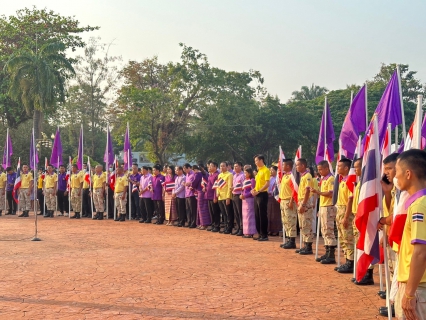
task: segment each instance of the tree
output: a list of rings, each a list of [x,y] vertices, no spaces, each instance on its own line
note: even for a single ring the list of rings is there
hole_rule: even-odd
[[[322,87],[312,84],[310,87],[306,86],[302,86],[300,90],[301,91],[293,91],[292,93],[292,97],[289,101],[299,101],[312,100],[323,95],[328,92],[328,88]]]
[[[65,49],[65,45],[61,43],[47,43],[35,52],[28,50],[19,51],[10,57],[4,68],[10,73],[11,79],[9,91],[10,96],[15,100],[22,103],[28,113],[33,112],[33,118],[35,129],[35,137],[38,137],[42,127],[42,111],[47,113],[55,111],[55,102],[64,102],[65,98],[65,91],[64,84],[67,77],[75,72],[72,66],[62,53]]]

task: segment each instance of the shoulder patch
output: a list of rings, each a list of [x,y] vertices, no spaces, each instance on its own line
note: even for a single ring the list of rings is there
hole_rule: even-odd
[[[424,214],[422,213],[414,213],[412,216],[412,221],[415,222],[423,222],[424,220]]]

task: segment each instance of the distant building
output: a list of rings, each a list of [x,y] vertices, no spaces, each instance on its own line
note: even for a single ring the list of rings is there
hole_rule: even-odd
[[[151,168],[154,164],[148,158],[148,152],[142,151],[144,152],[133,152],[132,150],[132,158],[131,162],[134,164],[138,164],[138,167],[147,166],[151,166]],[[185,157],[185,154],[180,155],[174,154],[169,157],[169,164],[177,166],[182,166],[186,163],[188,162]],[[118,158],[119,163],[123,162],[123,151],[120,151]]]

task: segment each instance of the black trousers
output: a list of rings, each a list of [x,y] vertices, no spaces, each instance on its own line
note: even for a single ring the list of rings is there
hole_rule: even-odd
[[[242,199],[241,201],[240,196],[239,194],[237,195],[233,195],[232,204],[233,202],[233,209],[236,222],[236,229],[238,230],[242,230]]]
[[[131,193],[131,209],[132,217],[138,219],[140,219],[141,215],[141,210],[139,204],[139,195],[138,191],[136,191]]]
[[[57,190],[57,195],[58,207],[59,211],[63,214],[64,212],[69,213],[69,205],[68,194],[66,195],[64,195],[65,191],[59,190]]]
[[[114,190],[112,190],[109,186],[108,189],[108,200],[107,198],[108,204],[108,218],[113,219],[114,217],[114,213],[116,209],[114,206]]]
[[[147,221],[151,222],[152,216],[153,218],[154,207],[153,200],[150,198],[140,198],[139,207],[140,205],[141,214],[141,218],[143,221]]]
[[[90,189],[88,188],[84,188],[82,194],[82,215],[90,216],[91,218],[92,214],[91,205],[91,200],[89,195],[90,191]]]
[[[268,233],[268,219],[267,214],[268,196],[268,192],[260,192],[255,198],[255,208],[256,228],[260,237],[267,237]]]
[[[163,223],[165,219],[165,206],[164,201],[160,200],[153,200],[154,204],[154,208],[156,212],[157,216],[157,220],[159,223]]]
[[[44,216],[47,209],[47,208],[44,202],[44,198],[43,189],[39,188],[41,189],[37,189],[37,197],[39,209],[43,214]],[[43,206],[44,204],[45,208],[43,210]]]
[[[215,228],[220,228],[220,210],[218,202],[214,202],[213,200],[208,200],[208,204],[210,216],[211,216],[212,226]]]
[[[186,221],[186,198],[180,198],[176,197],[176,208],[178,216],[178,224],[184,226]]]
[[[197,200],[195,197],[195,196],[185,198],[186,202],[187,216],[188,226],[194,227],[196,226],[197,208]]]
[[[232,200],[230,200],[230,204],[228,205],[226,204],[226,200],[219,200],[218,202],[220,209],[221,212],[224,218],[225,224],[225,230],[232,231],[232,230],[234,226],[234,214],[232,206]]]
[[[13,192],[12,190],[10,191],[6,191],[6,197],[8,205],[8,212],[9,214],[16,213],[17,209],[17,204],[14,200],[13,197]]]

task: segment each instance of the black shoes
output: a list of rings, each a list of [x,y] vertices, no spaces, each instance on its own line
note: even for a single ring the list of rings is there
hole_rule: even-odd
[[[29,211],[23,211],[22,214],[18,215],[18,217],[29,217]]]
[[[335,264],[336,262],[335,258],[335,254],[336,246],[328,246],[328,254],[325,259],[323,259],[319,262],[322,264]]]
[[[355,261],[346,259],[346,263],[340,266],[336,271],[340,273],[353,273],[354,262]]]
[[[215,232],[215,233],[220,231],[221,230],[217,227],[214,227],[211,231],[211,232]]]
[[[329,246],[327,245],[325,245],[326,251],[326,253],[320,257],[316,258],[316,262],[322,262],[320,261],[326,259],[329,253]]]
[[[307,242],[304,249],[300,250],[299,253],[301,255],[309,255],[313,254],[312,245],[312,243]]]
[[[357,281],[353,282],[357,285],[374,285],[373,273],[373,269],[367,269],[367,271],[365,275],[360,282]]]
[[[291,238],[287,238],[287,242],[283,245],[283,249],[295,249],[296,247],[295,238],[293,237],[289,237]]]
[[[69,217],[72,219],[80,219],[80,213],[79,212],[75,212],[74,216]]]
[[[266,236],[262,237],[260,237],[256,240],[261,241],[267,241],[270,239]]]
[[[379,310],[379,314],[384,317],[388,317],[388,308],[386,307],[380,307]],[[393,317],[395,317],[395,312],[394,305],[391,305],[392,318]]]

